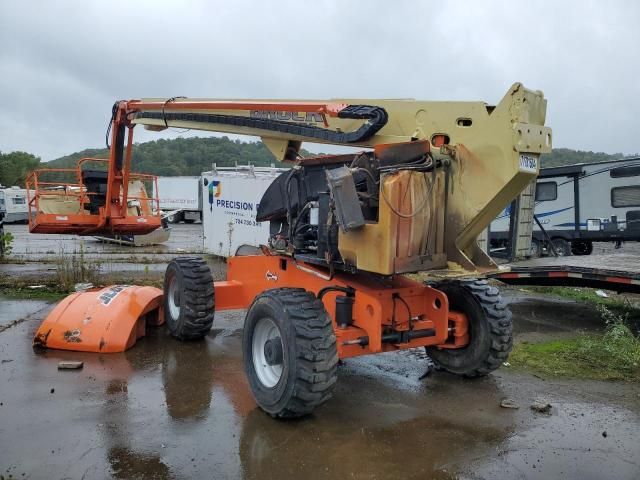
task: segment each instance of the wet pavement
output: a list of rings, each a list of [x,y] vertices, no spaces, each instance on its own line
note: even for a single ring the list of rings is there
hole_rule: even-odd
[[[203,342],[181,343],[169,337],[163,328],[153,329],[127,353],[104,355],[49,351],[37,354],[30,348],[32,335],[46,312],[28,304],[27,319],[0,333],[0,475],[16,478],[215,478],[283,479],[514,478],[637,479],[640,472],[640,442],[636,439],[640,422],[640,399],[636,384],[546,379],[504,368],[483,379],[466,380],[437,372],[420,381],[425,369],[424,355],[417,350],[348,360],[340,367],[336,395],[310,418],[294,421],[276,421],[257,409],[244,377],[240,347],[243,311],[217,314],[213,329]],[[592,307],[575,308],[574,302],[533,300],[513,290],[506,292],[514,312],[517,335],[555,335],[574,328],[598,329],[602,327]],[[542,398],[554,405],[550,416],[532,412],[528,407],[535,398]],[[81,371],[57,371],[59,360],[81,360],[86,363]],[[1,299],[0,324],[25,314],[22,310],[10,314]],[[503,409],[498,405],[506,396],[520,405],[518,410]]]
[[[137,247],[119,245],[101,242],[91,237],[82,237],[67,235],[29,234],[27,225],[13,224],[5,226],[6,231],[13,234],[12,252],[8,262],[0,263],[0,283],[9,284],[13,278],[18,278],[21,284],[34,285],[55,283],[58,263],[67,264],[80,256],[97,272],[105,283],[132,283],[137,281],[152,282],[161,281],[164,276],[166,265],[172,258],[185,255],[202,255],[203,233],[201,224],[172,224],[172,231],[169,241],[161,245]],[[224,277],[224,265],[222,260],[211,257],[208,262],[216,279]]]
[[[5,231],[10,233],[14,236],[12,254],[13,258],[33,260],[53,258],[61,253],[73,254],[82,252],[90,258],[98,258],[102,256],[125,259],[131,255],[164,255],[186,253],[203,253],[203,235],[202,224],[171,224],[171,231],[169,240],[163,244],[150,246],[133,247],[103,242],[89,236],[82,237],[74,235],[48,234],[29,234],[28,225],[22,224],[5,224]]]
[[[70,254],[78,254],[82,251],[88,258],[99,258],[115,260],[128,260],[132,256],[159,260],[181,254],[203,254],[203,224],[171,224],[171,231],[169,240],[161,245],[135,247],[118,245],[99,241],[90,236],[82,237],[71,235],[47,234],[29,234],[27,224],[5,224],[5,231],[10,233],[14,236],[12,258],[19,260],[26,260],[31,262],[39,260],[52,260],[61,253]],[[621,248],[616,249],[613,242],[595,242],[593,255],[629,254],[636,256],[640,254],[640,242],[628,242],[623,244]],[[587,257],[577,257],[583,259]]]
[[[48,308],[50,304],[45,301],[33,301],[15,300],[4,297],[0,294],[0,332],[16,323],[26,319],[35,313]]]
[[[203,235],[202,224],[173,224],[169,241],[161,245],[137,247],[119,245],[102,242],[90,237],[82,237],[70,235],[37,234],[29,234],[27,225],[19,224],[5,225],[6,232],[11,232],[14,237],[11,254],[7,263],[0,263],[0,279],[8,277],[19,277],[21,282],[29,284],[50,283],[52,278],[56,276],[57,263],[70,261],[71,257],[81,256],[95,268],[105,282],[116,281],[132,282],[136,279],[151,280],[159,280],[163,278],[167,263],[175,257],[185,255],[203,255]],[[224,276],[223,260],[210,257],[209,261],[214,277],[218,279]]]

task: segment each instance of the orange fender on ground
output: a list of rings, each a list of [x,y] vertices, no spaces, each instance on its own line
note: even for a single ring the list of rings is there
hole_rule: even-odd
[[[103,353],[122,352],[132,347],[137,339],[144,336],[147,324],[157,326],[164,323],[164,318],[162,305],[163,293],[161,289],[146,286],[115,285],[72,294],[61,301],[51,312],[39,327],[33,341],[34,347]]]

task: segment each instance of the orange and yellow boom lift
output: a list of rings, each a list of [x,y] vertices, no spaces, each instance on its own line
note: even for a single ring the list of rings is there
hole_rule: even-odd
[[[77,187],[74,221],[90,223],[89,231],[116,232],[123,225],[134,225],[144,232],[156,221],[146,198],[137,198],[136,210],[131,208],[129,195],[132,134],[136,124],[155,131],[173,127],[259,136],[275,156],[293,166],[273,182],[257,207],[256,220],[270,224],[270,235],[260,254],[228,259],[226,280],[214,282],[206,262],[198,258],[177,258],[167,265],[163,291],[149,287],[113,286],[72,295],[61,302],[39,328],[34,341],[38,346],[98,352],[121,351],[133,345],[148,323],[166,323],[171,334],[182,341],[203,338],[211,328],[216,310],[247,309],[243,337],[244,366],[250,387],[260,407],[275,417],[305,416],[330,397],[335,383],[338,359],[423,346],[441,368],[466,377],[482,376],[501,366],[512,347],[512,318],[497,289],[478,277],[496,266],[476,242],[483,229],[537,176],[540,154],[551,150],[551,130],[545,126],[546,101],[542,93],[514,84],[497,106],[479,102],[434,102],[407,100],[333,100],[329,101],[227,100],[175,98],[120,101],[115,104],[111,122],[111,145],[107,175]],[[72,216],[34,208],[32,231],[65,230]],[[364,148],[357,153],[302,158],[299,153],[303,141]],[[34,204],[48,193],[36,190]]]

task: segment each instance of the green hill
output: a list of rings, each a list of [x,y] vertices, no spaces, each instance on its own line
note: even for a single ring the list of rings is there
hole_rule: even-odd
[[[261,142],[251,142],[232,140],[227,137],[194,137],[169,140],[162,139],[133,145],[132,171],[164,176],[187,175],[197,175],[211,169],[213,162],[220,166],[231,166],[250,163],[257,166],[285,165],[277,161]],[[74,168],[78,159],[85,157],[107,158],[108,153],[107,149],[87,149],[45,163],[33,155],[23,152],[0,153],[0,184],[9,185],[24,185],[24,179],[28,171],[38,168]],[[550,154],[542,156],[542,167],[558,166],[579,163],[586,163],[625,158],[623,154],[614,154],[558,148]],[[302,150],[303,157],[312,154]]]
[[[609,154],[601,152],[583,151],[564,148],[553,149],[551,154],[542,155],[541,160],[541,164],[542,168],[569,165],[580,163],[592,163],[604,161],[615,160],[637,156],[638,154],[626,156],[620,153],[614,154]]]
[[[257,166],[269,166],[273,164],[279,164],[262,142],[245,142],[238,140],[232,140],[226,137],[207,137],[181,138],[170,140],[161,139],[133,145],[132,171],[163,176],[194,175],[200,175],[203,171],[211,170],[213,162],[220,166],[231,166],[250,163]],[[47,162],[47,167],[56,168],[68,168],[74,166],[78,159],[85,157],[107,158],[109,152],[105,149],[89,149]],[[310,155],[306,151],[302,154]]]
[[[220,166],[231,166],[250,163],[257,166],[267,166],[274,164],[281,165],[261,142],[248,142],[237,140],[232,140],[227,137],[195,137],[169,140],[162,139],[134,145],[132,167],[133,171],[164,176],[185,175],[199,175],[203,171],[210,170],[213,162]],[[543,155],[541,161],[542,167],[548,167],[582,163],[589,163],[624,158],[624,154],[614,154],[558,148],[553,150],[552,154]],[[62,168],[73,167],[78,159],[89,156],[105,158],[108,154],[107,149],[88,149],[48,162],[48,166]],[[308,151],[303,151],[303,156],[311,155]]]

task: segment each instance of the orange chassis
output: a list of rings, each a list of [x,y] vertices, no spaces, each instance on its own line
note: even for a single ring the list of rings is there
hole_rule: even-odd
[[[460,348],[466,346],[469,340],[467,317],[462,313],[450,311],[447,297],[441,291],[401,275],[386,277],[364,274],[336,273],[331,279],[326,273],[307,264],[297,262],[289,257],[269,255],[230,257],[227,267],[227,280],[215,282],[215,311],[249,308],[255,297],[265,290],[286,287],[299,287],[316,294],[326,287],[349,287],[355,290],[353,309],[353,323],[347,327],[337,326],[335,297],[344,293],[331,291],[322,297],[325,308],[332,320],[337,341],[338,356],[342,358],[424,346],[436,346],[442,348]]]

